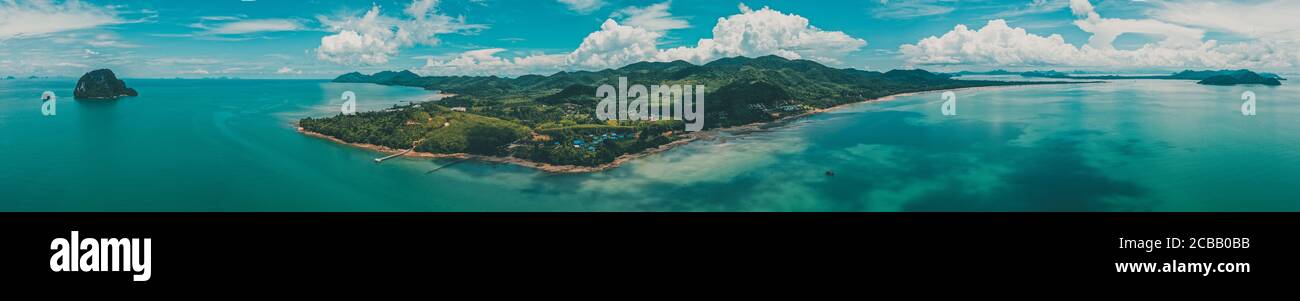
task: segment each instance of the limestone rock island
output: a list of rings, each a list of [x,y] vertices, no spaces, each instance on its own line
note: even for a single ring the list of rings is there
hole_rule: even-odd
[[[108,69],[99,69],[84,74],[78,81],[73,94],[75,99],[99,99],[110,100],[126,96],[138,96],[137,91],[126,86],[124,81],[118,79],[112,71]]]

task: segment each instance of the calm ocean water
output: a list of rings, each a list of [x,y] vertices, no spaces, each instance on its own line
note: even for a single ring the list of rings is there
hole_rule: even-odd
[[[918,94],[886,102],[858,104],[757,133],[698,142],[603,173],[576,175],[552,175],[509,165],[462,163],[434,173],[426,173],[448,161],[403,158],[376,165],[370,161],[378,154],[299,135],[290,124],[300,117],[334,115],[342,90],[356,91],[360,110],[373,110],[431,96],[421,89],[313,81],[257,80],[127,80],[142,96],[107,102],[81,102],[70,97],[75,80],[0,80],[0,211],[1171,211],[1300,211],[1300,112],[1300,90],[1289,83],[1281,87],[1210,87],[1186,81],[1118,81],[1109,83],[958,91],[958,116],[941,116],[939,93]],[[1246,117],[1239,112],[1241,93],[1249,89],[1258,95],[1258,116]],[[60,96],[56,116],[42,117],[39,96],[48,89]]]

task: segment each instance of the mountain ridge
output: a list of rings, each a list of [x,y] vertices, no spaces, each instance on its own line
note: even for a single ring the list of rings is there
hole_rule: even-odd
[[[804,98],[821,98],[830,95],[864,94],[865,99],[893,94],[855,93],[883,86],[897,86],[901,89],[925,83],[950,80],[948,76],[921,70],[894,70],[883,72],[833,68],[808,60],[790,60],[778,56],[770,55],[755,58],[741,57],[722,58],[699,66],[684,61],[660,62],[638,62],[623,67],[591,71],[563,71],[548,75],[526,75],[514,78],[491,76],[419,76],[407,70],[398,72],[384,71],[369,75],[353,72],[336,77],[332,82],[349,83],[369,83],[385,85],[418,87],[461,95],[488,97],[505,94],[542,90],[561,90],[574,85],[597,86],[604,84],[617,84],[618,77],[626,77],[637,83],[679,83],[688,82],[705,85],[715,89],[735,82],[764,81],[784,87],[800,86],[802,91],[791,91],[793,96]]]

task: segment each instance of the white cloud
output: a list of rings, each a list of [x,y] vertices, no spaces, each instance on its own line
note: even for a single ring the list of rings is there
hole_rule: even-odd
[[[80,2],[75,0],[65,1],[61,4],[53,1],[42,0],[22,1],[6,0],[0,2],[0,41],[8,39],[42,36],[54,33],[95,28],[101,26],[125,23],[125,21],[118,18],[116,12],[110,9]]]
[[[205,69],[193,69],[195,70],[182,71],[178,72],[178,74],[182,74],[201,75],[208,75],[212,73]]]
[[[304,27],[299,21],[290,19],[252,19],[248,20],[240,20],[222,23],[214,26],[210,26],[202,24],[196,24],[195,27],[205,29],[205,34],[226,35],[236,35],[269,32],[295,31],[304,29]]]
[[[997,13],[990,16],[989,19],[997,19],[1017,17],[1021,16],[1054,12],[1067,7],[1070,3],[1066,1],[1050,0],[1034,0],[1024,7]]]
[[[811,25],[807,19],[797,15],[784,13],[765,7],[759,10],[753,10],[741,5],[741,13],[720,19],[713,29],[713,38],[699,40],[695,46],[660,49],[656,46],[663,33],[636,26],[620,23],[612,19],[606,20],[599,30],[588,35],[576,49],[566,54],[535,54],[508,59],[497,56],[505,49],[496,48],[468,51],[451,58],[442,59],[428,58],[424,73],[442,75],[475,75],[498,74],[512,75],[549,73],[564,70],[595,70],[620,67],[642,61],[664,61],[683,60],[698,64],[703,64],[723,57],[777,55],[792,59],[810,59],[832,64],[838,63],[840,59],[866,45],[866,41],[849,36],[841,32],[821,30]]]
[[[475,31],[485,27],[481,25],[466,24],[464,18],[455,18],[438,13],[437,9],[438,0],[415,0],[404,9],[405,18],[397,18],[381,15],[380,6],[375,5],[361,17],[347,16],[337,19],[319,16],[319,20],[328,30],[337,33],[322,38],[320,46],[316,50],[317,58],[334,63],[348,65],[377,65],[387,63],[390,57],[398,54],[401,48],[417,45],[435,45],[440,42],[436,35],[442,34]]]
[[[991,20],[983,28],[972,30],[961,24],[943,36],[925,38],[914,44],[900,46],[900,51],[908,64],[921,65],[1057,66],[1096,67],[1258,68],[1278,68],[1291,66],[1298,62],[1293,55],[1287,54],[1289,48],[1273,43],[1262,43],[1221,45],[1215,40],[1203,40],[1204,30],[1148,19],[1111,19],[1101,17],[1087,0],[1071,0],[1070,9],[1078,18],[1074,24],[1084,31],[1092,34],[1088,44],[1080,47],[1068,43],[1059,35],[1041,36],[1029,33],[1024,28],[1012,28],[1003,20]],[[1116,50],[1112,43],[1119,35],[1135,33],[1159,36],[1163,39],[1132,50]]]
[[[567,62],[565,55],[549,55],[541,54],[518,57],[513,59],[500,57],[496,55],[507,50],[500,48],[490,48],[463,52],[457,56],[445,59],[427,58],[426,65],[421,72],[428,75],[473,75],[477,76],[492,75],[501,75],[512,76],[555,72],[563,68]]]
[[[695,47],[680,47],[666,50],[657,59],[662,60],[684,60],[696,63],[703,63],[724,57],[776,55],[791,59],[810,59],[830,64],[837,64],[845,56],[865,46],[868,42],[837,31],[825,31],[811,25],[809,20],[799,15],[787,14],[765,7],[756,11],[740,4],[741,13],[720,19],[713,29],[713,38],[700,40]]]
[[[641,28],[622,25],[609,18],[602,24],[601,29],[588,35],[583,41],[578,48],[568,55],[568,62],[578,67],[593,69],[616,67],[654,58],[659,52],[656,45],[661,34]]]
[[[392,43],[380,36],[374,35],[364,35],[352,30],[346,30],[337,34],[323,37],[320,45],[316,50],[318,59],[346,65],[378,65],[387,63],[389,57],[398,53],[398,44]]]
[[[643,28],[652,31],[661,32],[669,30],[688,28],[690,27],[687,21],[679,17],[672,16],[668,11],[671,5],[671,1],[659,3],[644,7],[630,7],[624,8],[614,13],[611,17],[617,18],[621,18],[621,23],[626,25]]]
[[[936,4],[936,0],[922,1],[915,0],[909,1],[896,1],[892,4],[887,0],[880,0],[881,5],[871,10],[874,17],[885,19],[909,19],[919,17],[947,14],[955,10],[955,8],[948,6]]]
[[[276,74],[303,74],[303,71],[294,69],[286,66],[281,68],[276,71]]]
[[[1099,17],[1095,10],[1090,1],[1084,0],[1083,1],[1077,0],[1070,0],[1069,5],[1071,12],[1077,17]]]
[[[1098,49],[1113,49],[1113,41],[1121,35],[1131,33],[1156,35],[1164,37],[1163,46],[1174,47],[1195,47],[1199,46],[1204,35],[1204,30],[1195,29],[1151,19],[1120,19],[1102,18],[1095,10],[1088,0],[1071,0],[1070,5],[1071,10],[1078,18],[1074,24],[1084,31],[1092,34],[1088,45]]]
[[[116,48],[135,48],[140,46],[128,43],[117,40],[91,40],[85,42],[86,44],[97,47]]]
[[[138,45],[122,41],[120,37],[111,33],[99,33],[91,36],[87,39],[80,39],[81,35],[71,34],[66,38],[51,39],[57,43],[64,44],[85,44],[96,47],[105,48],[136,48],[140,46]]]
[[[220,73],[230,74],[245,73],[262,70],[265,68],[262,66],[236,66],[234,67],[227,67],[221,70],[220,69]]]
[[[420,18],[426,17],[430,15],[436,14],[436,6],[439,4],[439,0],[415,0],[402,11],[409,16]]]
[[[591,13],[605,5],[604,1],[600,0],[558,0],[558,2],[564,4],[571,10],[578,13],[585,14]]]
[[[1009,66],[1032,65],[1051,65],[1068,64],[1071,57],[1078,56],[1079,49],[1065,42],[1062,36],[1054,34],[1046,37],[1028,33],[1022,28],[1010,28],[1004,20],[992,20],[982,28],[973,31],[964,25],[958,25],[951,31],[940,37],[931,37],[923,39],[914,45],[902,45],[899,50],[907,59],[908,63],[922,65],[961,64]]]
[[[1300,2],[1275,0],[1254,3],[1193,1],[1173,2],[1163,2],[1161,7],[1153,12],[1153,17],[1162,20],[1173,23],[1206,28],[1249,36],[1300,40],[1300,19],[1295,16],[1300,10]]]

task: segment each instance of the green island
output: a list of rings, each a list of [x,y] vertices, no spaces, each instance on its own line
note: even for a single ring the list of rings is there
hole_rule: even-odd
[[[896,70],[880,72],[833,68],[808,60],[789,60],[775,55],[755,58],[733,57],[698,65],[682,61],[635,63],[621,68],[596,71],[560,72],[549,76],[529,75],[512,78],[489,76],[421,76],[409,71],[387,71],[369,75],[353,72],[337,77],[334,82],[418,87],[455,95],[441,100],[404,105],[385,110],[299,120],[298,125],[302,132],[341,142],[386,151],[411,151],[430,157],[458,157],[519,164],[553,172],[588,172],[611,168],[627,160],[689,142],[712,130],[768,123],[803,116],[837,106],[906,93],[990,86],[1060,84],[1077,82],[1023,82],[960,80],[922,70]],[[685,132],[683,121],[599,121],[595,116],[597,87],[604,84],[616,85],[619,77],[626,77],[632,83],[650,85],[705,85],[705,90],[704,132]]]

